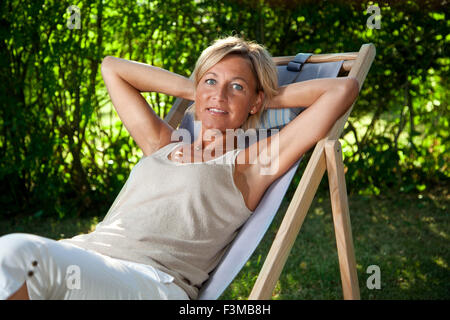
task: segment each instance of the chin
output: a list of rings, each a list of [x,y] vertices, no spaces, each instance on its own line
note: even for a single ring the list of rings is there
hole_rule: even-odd
[[[241,127],[240,122],[235,120],[236,121],[230,121],[227,119],[215,119],[211,116],[207,114],[202,114],[199,116],[197,116],[197,120],[201,122],[203,129],[216,129],[222,131],[220,132],[225,132],[227,128],[228,129],[236,129]],[[245,122],[243,120],[242,124]]]
[[[222,124],[220,124],[212,121],[206,120],[202,120],[201,122],[203,129],[203,130],[212,129],[220,130],[222,132],[226,130],[228,128],[230,128],[226,126],[228,125]]]

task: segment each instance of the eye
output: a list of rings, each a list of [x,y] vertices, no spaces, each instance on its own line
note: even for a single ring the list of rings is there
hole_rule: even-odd
[[[234,89],[241,91],[244,89],[242,85],[241,87],[241,85],[237,83],[233,83],[232,86]]]
[[[213,85],[217,82],[216,81],[215,79],[207,79],[206,78],[205,83],[209,85]]]

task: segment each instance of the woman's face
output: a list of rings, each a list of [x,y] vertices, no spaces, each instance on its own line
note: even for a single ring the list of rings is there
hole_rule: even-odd
[[[202,122],[203,129],[215,128],[223,132],[227,129],[232,129],[239,128],[246,120],[250,112],[256,113],[262,105],[263,94],[262,91],[256,92],[257,83],[251,69],[251,62],[247,59],[239,55],[231,54],[225,57],[206,72],[197,85],[195,97],[195,107],[197,119]]]

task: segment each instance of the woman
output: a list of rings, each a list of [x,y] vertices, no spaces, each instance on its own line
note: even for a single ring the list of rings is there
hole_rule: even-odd
[[[351,105],[357,96],[359,88],[356,80],[351,78],[311,80],[278,88],[276,70],[269,54],[262,46],[236,37],[229,37],[217,41],[203,52],[196,64],[192,80],[165,70],[144,64],[107,56],[102,63],[102,75],[116,111],[138,146],[142,149],[144,156],[132,170],[128,179],[103,221],[91,233],[57,241],[31,235],[13,234],[0,238],[0,295],[5,298],[84,299],[195,299],[202,284],[217,264],[238,229],[254,211],[266,189],[321,138],[325,136],[335,122]],[[159,92],[194,101],[195,118],[201,123],[200,133],[194,142],[173,142],[174,129],[158,117],[139,92]],[[308,107],[301,114],[277,133],[245,148],[239,148],[236,135],[227,134],[232,129],[255,127],[262,111],[266,108],[300,107]],[[267,166],[268,161],[275,164],[269,174],[261,174]]]

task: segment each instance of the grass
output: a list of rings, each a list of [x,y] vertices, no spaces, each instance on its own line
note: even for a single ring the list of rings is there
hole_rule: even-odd
[[[349,196],[349,203],[361,299],[450,299],[450,271],[449,266],[450,250],[448,245],[449,235],[448,195],[395,195],[387,196]],[[338,260],[331,210],[328,192],[321,191],[316,197],[305,220],[272,296],[273,299],[343,299]],[[287,209],[287,203],[283,203],[279,213],[262,242],[247,264],[221,298],[228,299],[245,299],[250,294],[252,286],[266,257],[281,221],[281,217]],[[370,264],[379,266],[381,273],[381,288],[369,290],[366,283],[371,274],[366,272]]]
[[[369,197],[365,196],[349,196],[349,202],[361,299],[450,299],[450,272],[449,265],[450,251],[448,243],[450,234],[448,210],[450,197],[445,190],[412,195],[396,194]],[[321,190],[316,196],[305,220],[280,278],[273,293],[273,299],[342,299],[342,292],[335,238],[328,192]],[[35,234],[55,239],[66,238],[92,230],[102,217],[63,220],[30,218],[8,221],[0,220],[0,235],[16,232],[23,232]],[[288,203],[283,201],[278,214],[258,248],[233,282],[223,294],[221,299],[246,299],[248,296],[267,255]],[[370,265],[378,265],[381,272],[381,289],[367,289],[366,282],[371,274],[365,272]]]

